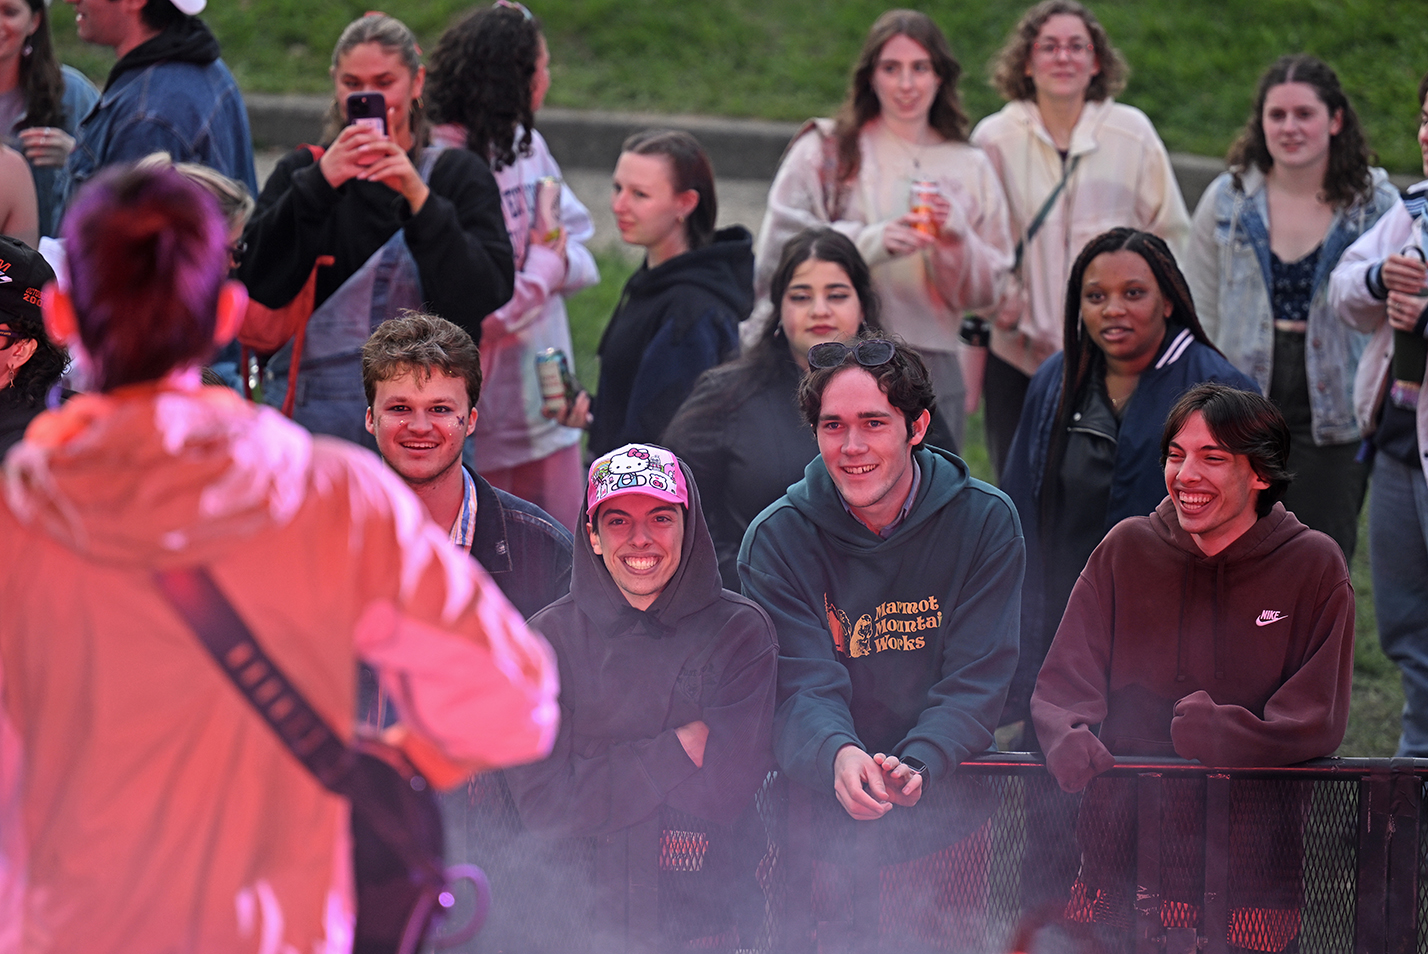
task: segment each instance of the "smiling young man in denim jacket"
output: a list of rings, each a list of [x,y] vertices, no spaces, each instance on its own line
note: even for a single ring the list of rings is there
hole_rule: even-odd
[[[364,345],[362,356],[363,379],[369,405],[365,422],[384,460],[418,495],[435,521],[449,532],[452,542],[477,560],[526,619],[569,592],[572,558],[572,535],[538,506],[495,488],[461,463],[463,448],[474,428],[482,381],[480,355],[470,334],[451,322],[434,316],[410,312],[382,323]]]
[[[66,165],[65,204],[81,184],[106,165],[136,160],[156,151],[168,152],[175,162],[199,162],[245,184],[252,193],[258,193],[246,107],[233,76],[221,59],[218,41],[198,16],[207,0],[66,0],[75,8],[77,35],[86,42],[113,48],[118,59],[110,73],[98,104],[84,117],[76,133],[76,145]]]

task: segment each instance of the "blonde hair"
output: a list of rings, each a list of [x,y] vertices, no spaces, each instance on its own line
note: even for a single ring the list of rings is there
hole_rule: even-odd
[[[154,152],[135,162],[135,169],[146,171],[171,168],[190,181],[202,187],[214,197],[230,231],[244,227],[255,207],[255,201],[244,183],[229,177],[208,166],[190,162],[175,163],[167,152]]]

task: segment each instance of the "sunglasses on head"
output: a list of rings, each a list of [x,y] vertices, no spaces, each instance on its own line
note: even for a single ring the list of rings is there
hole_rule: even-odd
[[[529,9],[523,4],[514,0],[495,0],[492,7],[502,8],[506,8],[518,11],[522,14],[525,20],[529,21],[533,19],[533,15]]]
[[[885,339],[866,339],[851,347],[839,341],[825,342],[813,346],[808,353],[808,361],[811,367],[817,369],[827,369],[841,366],[850,352],[858,364],[866,368],[874,368],[884,365],[892,359],[895,353],[895,344]]]

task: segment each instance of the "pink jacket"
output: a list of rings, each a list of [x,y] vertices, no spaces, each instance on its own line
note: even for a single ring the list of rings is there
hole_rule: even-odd
[[[375,456],[343,442],[317,437],[219,388],[190,392],[141,386],[116,396],[84,395],[38,420],[5,461],[0,523],[0,603],[0,951],[344,952],[350,948],[352,894],[346,803],[325,792],[253,711],[150,582],[155,568],[204,564],[271,656],[339,733],[352,727],[356,660],[376,666],[407,723],[449,757],[496,767],[528,761],[547,753],[557,727],[556,674],[548,645],[528,629],[474,562],[457,553],[411,493]]]

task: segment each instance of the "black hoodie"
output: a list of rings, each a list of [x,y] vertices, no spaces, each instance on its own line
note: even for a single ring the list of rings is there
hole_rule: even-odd
[[[219,44],[207,26],[197,18],[185,15],[120,58],[111,69],[102,95],[75,131],[76,143],[65,165],[65,203],[69,202],[77,189],[106,166],[134,161],[155,152],[168,152],[175,162],[198,162],[244,183],[253,194],[257,189],[247,112],[237,83],[220,58]]]
[[[652,269],[643,264],[628,281],[599,346],[601,369],[589,438],[590,454],[599,456],[627,443],[657,442],[702,373],[738,351],[738,324],[749,315],[753,300],[753,267],[752,236],[742,226],[718,230],[712,245],[682,253]]]
[[[730,825],[749,804],[772,765],[771,742],[777,651],[773,625],[760,606],[723,588],[692,473],[684,468],[689,491],[680,564],[667,586],[646,612],[632,608],[591,546],[588,532],[578,532],[570,593],[535,615],[530,624],[547,636],[558,657],[561,681],[561,729],[552,754],[545,761],[506,772],[508,784],[527,829],[556,836],[600,835],[633,826],[667,806],[720,825]],[[710,727],[701,769],[689,758],[673,730],[700,718]]]
[[[205,66],[217,60],[221,53],[218,41],[203,21],[193,16],[185,16],[152,38],[140,44],[120,58],[111,69],[105,85],[107,91],[124,72],[143,68],[151,64],[169,62],[189,63]]]

